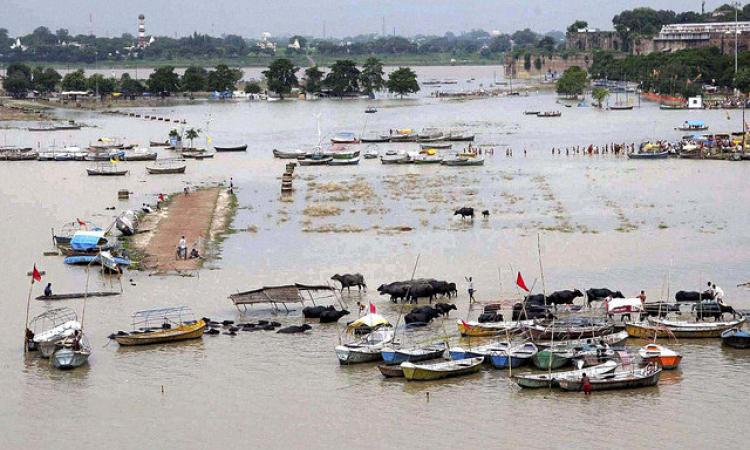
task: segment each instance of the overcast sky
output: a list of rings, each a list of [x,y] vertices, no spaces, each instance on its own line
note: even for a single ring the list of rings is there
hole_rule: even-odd
[[[12,36],[28,33],[41,24],[51,29],[66,28],[73,34],[93,32],[102,36],[113,36],[128,32],[135,35],[137,31],[137,16],[142,13],[146,16],[147,35],[186,35],[194,31],[213,34],[239,34],[246,37],[258,37],[263,31],[278,35],[301,34],[322,37],[324,24],[327,36],[341,37],[381,31],[384,16],[387,32],[403,35],[457,33],[477,28],[509,32],[528,27],[536,31],[563,30],[576,19],[587,20],[592,27],[611,29],[611,18],[622,10],[640,6],[679,11],[689,10],[700,11],[701,0],[379,0],[69,0],[0,0],[0,28],[7,28]],[[710,10],[725,2],[720,0],[706,0],[706,9]]]

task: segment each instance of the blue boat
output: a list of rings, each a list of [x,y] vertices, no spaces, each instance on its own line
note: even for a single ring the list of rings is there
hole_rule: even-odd
[[[491,365],[495,368],[500,369],[504,369],[509,367],[514,368],[526,365],[537,352],[538,354],[538,349],[534,343],[525,343],[506,350],[490,353],[489,357]]]
[[[449,356],[451,360],[456,360],[485,357],[485,361],[489,362],[489,355],[494,352],[499,352],[506,351],[510,345],[506,342],[501,342],[479,346],[469,348],[459,347],[454,347],[449,350]]]
[[[120,267],[128,267],[131,263],[130,259],[110,256],[102,259],[99,255],[78,255],[76,256],[69,256],[64,259],[64,263],[70,265],[86,265],[90,264],[101,265],[103,259],[107,268],[115,267],[112,262]]]
[[[389,365],[401,364],[403,362],[415,362],[441,358],[447,346],[443,343],[439,343],[420,347],[406,348],[398,348],[388,347],[381,350],[381,355],[385,363]]]
[[[74,234],[70,240],[70,248],[77,251],[88,251],[107,244],[107,240],[105,237],[105,231],[99,229],[94,230],[80,230],[74,233]]]
[[[750,332],[742,330],[738,328],[732,328],[721,333],[722,344],[735,348],[744,349],[750,348]]]

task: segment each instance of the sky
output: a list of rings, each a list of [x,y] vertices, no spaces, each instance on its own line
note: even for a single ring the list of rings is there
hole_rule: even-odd
[[[458,33],[478,29],[510,32],[528,27],[537,32],[563,30],[576,19],[586,20],[592,28],[611,29],[611,17],[623,10],[641,6],[679,11],[691,10],[700,11],[701,0],[387,0],[101,0],[0,0],[0,28],[7,28],[11,36],[28,33],[42,24],[53,31],[66,27],[72,34],[91,33],[101,36],[118,36],[125,32],[136,35],[138,14],[146,15],[146,35],[184,36],[195,31],[214,35],[235,34],[250,38],[259,37],[263,31],[276,36],[298,34],[322,37],[324,28],[327,37],[340,37],[382,32],[384,17],[386,33],[402,35]],[[706,11],[727,2],[721,0],[706,0]]]

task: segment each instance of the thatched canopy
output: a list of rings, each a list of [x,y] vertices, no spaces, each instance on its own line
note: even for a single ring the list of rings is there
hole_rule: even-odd
[[[304,303],[305,299],[303,293],[307,294],[309,298],[312,298],[313,294],[320,291],[331,292],[335,289],[327,285],[307,285],[295,283],[295,284],[276,286],[267,286],[257,289],[233,294],[229,296],[235,305],[243,305],[265,303],[275,304],[298,303]]]

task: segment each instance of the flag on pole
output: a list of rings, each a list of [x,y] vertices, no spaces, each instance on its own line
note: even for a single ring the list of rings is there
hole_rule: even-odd
[[[518,287],[522,289],[527,292],[529,292],[529,290],[526,285],[522,276],[520,272],[518,272],[517,277],[516,283]]]
[[[465,330],[468,331],[472,329],[473,327],[467,323],[462,319],[461,318],[461,322]]]
[[[369,310],[370,314],[375,314],[376,312],[376,308],[374,304],[370,303],[369,304]]]
[[[36,266],[36,264],[34,264],[32,275],[32,285],[34,281],[41,283],[42,279],[42,277]]]
[[[82,219],[77,218],[77,223],[81,226],[86,226],[86,222],[81,220]]]

